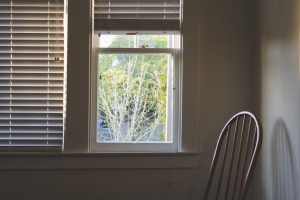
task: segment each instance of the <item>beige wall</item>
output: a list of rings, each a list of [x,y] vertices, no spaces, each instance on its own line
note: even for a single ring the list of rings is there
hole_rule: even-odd
[[[200,33],[200,41],[199,45],[200,49],[199,55],[200,63],[200,74],[199,78],[200,84],[200,94],[199,103],[200,107],[199,111],[200,115],[199,123],[200,143],[200,150],[203,154],[203,158],[200,159],[199,180],[200,180],[198,188],[199,193],[203,191],[203,184],[206,182],[208,170],[219,132],[223,127],[228,118],[237,112],[244,110],[255,111],[256,87],[256,68],[254,60],[255,42],[255,19],[256,21],[255,4],[251,1],[242,1],[230,0],[228,1],[214,0],[209,1],[201,0],[199,5]]]
[[[286,199],[292,200],[299,198],[299,174],[300,126],[300,115],[299,70],[299,22],[298,17],[299,7],[298,0],[265,0],[260,2],[260,19],[259,40],[258,63],[261,69],[260,73],[261,79],[261,97],[260,101],[261,113],[264,130],[264,138],[263,147],[257,182],[257,193],[263,200]]]
[[[6,171],[0,171],[1,181],[1,186],[2,190],[1,194],[1,198],[7,200],[17,200],[21,199],[28,200],[51,200],[55,199],[60,200],[80,200],[84,199],[89,200],[95,200],[108,199],[117,200],[146,199],[144,200],[162,199],[179,200],[186,199],[190,191],[190,183],[186,182],[192,178],[193,170],[186,170],[183,172],[180,170],[140,170],[137,169],[133,170],[46,170]],[[185,181],[182,183],[172,182],[173,179]]]
[[[200,41],[199,45],[200,49],[199,57],[200,61],[200,75],[199,79],[200,83],[200,97],[199,101],[200,109],[200,134],[202,135],[201,144],[201,150],[206,151],[211,145],[211,140],[215,141],[219,131],[223,126],[226,120],[235,113],[242,110],[247,110],[254,111],[255,93],[255,77],[256,69],[254,61],[255,35],[254,27],[255,17],[254,6],[251,2],[230,0],[225,2],[216,0],[208,1],[202,0],[199,7],[200,19]]]
[[[0,183],[2,199],[74,199],[94,199],[131,200],[138,199],[177,200],[198,199],[203,191],[203,185],[206,180],[209,166],[218,134],[228,118],[236,112],[243,110],[255,110],[256,69],[254,60],[255,46],[255,5],[250,1],[229,0],[225,1],[217,0],[185,0],[185,18],[184,33],[185,37],[183,56],[185,60],[185,67],[191,70],[183,74],[183,82],[189,89],[183,91],[183,95],[190,95],[194,98],[184,100],[183,124],[194,136],[187,138],[192,147],[193,151],[198,149],[201,153],[198,157],[198,168],[180,166],[180,161],[174,162],[167,155],[165,159],[174,167],[159,169],[161,160],[154,157],[142,161],[157,164],[158,168],[136,168],[132,167],[123,169],[93,168],[93,164],[89,161],[89,157],[79,156],[80,162],[89,163],[87,168],[59,168],[26,169],[18,168],[14,170],[5,169],[0,171],[1,182]],[[78,23],[70,23],[69,36],[78,43],[69,43],[68,74],[68,95],[81,91],[80,100],[68,99],[67,115],[68,115],[66,145],[70,142],[77,143],[77,139],[69,138],[71,134],[78,134],[82,140],[88,140],[86,131],[88,124],[88,112],[80,105],[86,105],[88,92],[84,88],[88,86],[80,84],[77,80],[88,80],[90,74],[80,73],[80,69],[88,66],[89,60],[87,43],[81,39],[86,38],[91,34],[86,28],[90,25],[80,23],[81,18],[87,17],[88,8],[83,5],[81,0],[70,0],[74,3],[68,8],[77,10],[69,15],[78,18]],[[52,161],[46,158],[26,157],[24,162],[46,163]],[[140,160],[125,159],[122,163],[126,165],[132,165]],[[19,158],[15,157],[10,160],[13,166],[21,162],[16,162]],[[82,119],[76,123],[70,123],[80,115]],[[87,149],[79,143],[77,149]],[[104,159],[98,154],[100,163]]]

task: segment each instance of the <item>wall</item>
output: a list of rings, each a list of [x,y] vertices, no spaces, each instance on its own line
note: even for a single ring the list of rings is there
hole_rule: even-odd
[[[257,182],[257,190],[256,194],[262,194],[258,196],[264,200],[283,199],[287,199],[291,200],[299,198],[299,188],[300,184],[299,173],[300,128],[299,126],[300,116],[299,103],[300,105],[299,82],[299,18],[298,14],[299,10],[299,2],[296,0],[262,0],[259,5],[260,11],[259,45],[258,52],[258,63],[260,68],[261,86],[260,102],[261,114],[264,130],[264,139],[259,170]]]
[[[160,155],[151,154],[119,156],[113,154],[109,155],[93,154],[75,154],[59,154],[55,155],[31,154],[22,155],[18,154],[8,154],[0,156],[1,199],[10,200],[16,200],[20,199],[29,200],[40,200],[67,199],[78,200],[109,199],[124,200],[143,199],[147,200],[160,199],[173,199],[178,200],[187,199],[191,191],[191,185],[196,164],[192,155],[168,155],[164,154]]]
[[[79,155],[76,161],[71,162],[73,167],[66,167],[69,162],[68,155],[60,157],[61,163],[56,167],[51,167],[52,160],[42,156],[38,157],[10,157],[10,164],[0,170],[1,181],[0,186],[2,190],[1,195],[3,199],[74,199],[116,199],[129,200],[140,199],[151,200],[155,199],[176,200],[198,199],[202,194],[214,148],[219,132],[229,117],[240,110],[255,110],[255,79],[256,69],[254,65],[255,31],[255,13],[252,1],[222,0],[185,0],[184,51],[183,55],[187,63],[184,67],[189,67],[191,71],[184,73],[183,82],[188,88],[183,94],[194,97],[184,102],[183,124],[188,131],[193,133],[195,139],[187,138],[192,146],[199,147],[200,154],[197,158],[198,162],[187,166],[185,160],[173,160],[173,155],[166,155],[159,159],[157,155],[151,156],[146,159],[131,159],[131,156],[126,155],[109,158],[113,164],[109,167],[94,167],[95,163],[108,162],[102,155],[95,155],[97,162],[84,155]],[[82,39],[87,37],[91,34],[88,30],[89,24],[82,23],[81,19],[88,16],[88,9],[82,0],[71,0],[74,12],[68,14],[78,19],[77,23],[70,24],[69,35],[73,40],[79,43],[69,43],[68,74],[68,96],[82,90],[82,94],[78,100],[68,98],[67,116],[68,114],[67,127],[66,147],[70,148],[70,143],[77,144],[77,149],[87,150],[79,140],[88,140],[86,132],[88,125],[87,109],[82,107],[88,103],[86,84],[82,85],[78,80],[88,80],[89,74],[79,72],[84,67],[88,67],[89,60],[88,51],[82,51],[89,47]],[[33,167],[21,168],[25,163],[33,163]],[[164,160],[168,161],[167,167],[160,167]],[[76,123],[72,123],[73,120],[81,116],[81,120]],[[139,163],[145,163],[146,167],[134,166]],[[50,167],[34,167],[34,165],[40,166],[41,163]],[[2,157],[0,163],[7,163],[6,159]],[[72,139],[73,134],[81,136]],[[69,148],[71,153],[76,150]],[[116,167],[120,165],[128,167]],[[124,157],[124,160],[117,160]]]
[[[255,74],[257,69],[254,64],[255,33],[254,29],[255,25],[255,18],[254,5],[249,1],[234,1],[236,0],[225,1],[217,0],[207,1],[202,0],[199,7],[200,19],[200,51],[199,55],[200,65],[200,96],[199,100],[200,110],[200,131],[204,137],[201,140],[201,151],[205,151],[211,145],[210,140],[214,141],[218,135],[217,132],[222,128],[226,120],[235,113],[242,110],[247,110],[254,111],[255,94],[256,90],[255,85]]]
[[[55,170],[45,171],[41,170],[29,171],[5,171],[0,173],[2,181],[5,182],[4,190],[1,195],[3,199],[9,200],[13,199],[38,200],[68,199],[83,200],[81,199],[91,200],[112,199],[119,200],[142,199],[148,200],[161,199],[185,199],[189,191],[189,185],[181,184],[174,186],[174,183],[167,183],[167,179],[178,177],[180,176],[182,180],[186,180],[185,176],[191,177],[191,171],[187,171],[183,174],[180,170],[136,170],[116,170],[112,171],[102,170],[82,170],[78,171],[70,170]]]
[[[218,136],[226,121],[235,113],[244,110],[255,112],[255,108],[256,90],[257,84],[255,75],[257,70],[254,60],[255,45],[256,7],[253,1],[244,1],[230,0],[226,1],[216,0],[201,0],[198,11],[199,15],[200,31],[199,35],[200,39],[199,44],[200,49],[199,56],[200,67],[199,84],[200,89],[199,108],[200,117],[199,121],[200,143],[200,151],[204,157],[199,160],[200,164],[197,189],[198,191],[197,196],[201,195],[204,189],[208,175],[209,167]]]

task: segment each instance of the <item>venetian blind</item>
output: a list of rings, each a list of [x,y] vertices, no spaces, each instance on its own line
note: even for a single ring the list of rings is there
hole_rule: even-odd
[[[64,126],[64,73],[65,69],[64,56],[64,0],[1,0],[0,3],[0,109],[0,148],[7,150],[60,150],[63,148]]]
[[[181,0],[94,0],[94,23],[95,31],[101,32],[110,31],[176,31],[180,31],[181,9]]]

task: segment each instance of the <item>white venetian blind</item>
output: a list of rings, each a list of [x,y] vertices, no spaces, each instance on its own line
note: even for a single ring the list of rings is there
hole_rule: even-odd
[[[0,149],[7,150],[61,150],[63,147],[64,125],[64,59],[64,0],[1,0],[0,3]]]
[[[94,0],[94,23],[95,31],[101,32],[110,31],[176,31],[180,31],[181,9],[181,0]]]

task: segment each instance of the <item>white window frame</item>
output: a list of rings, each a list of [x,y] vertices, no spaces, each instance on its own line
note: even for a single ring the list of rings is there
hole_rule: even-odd
[[[69,1],[68,6],[68,16],[68,58],[67,87],[66,128],[64,147],[64,153],[87,153],[91,152],[90,135],[92,132],[90,128],[91,105],[93,101],[91,91],[95,89],[93,85],[90,85],[93,74],[93,59],[96,45],[92,44],[96,41],[94,37],[93,20],[93,1]],[[203,84],[205,74],[200,74],[200,69],[205,66],[200,65],[200,52],[206,50],[200,48],[200,33],[198,13],[198,2],[185,0],[183,3],[183,15],[184,21],[195,21],[195,23],[184,23],[184,27],[180,34],[180,39],[181,47],[180,51],[179,82],[179,108],[181,112],[178,117],[178,130],[180,131],[178,143],[178,153],[198,153],[204,151],[206,141],[202,133],[207,133],[206,126],[202,126],[205,121],[200,113],[207,110],[201,106],[200,101],[206,93],[200,85]]]
[[[167,153],[178,152],[179,148],[181,131],[181,119],[180,93],[180,84],[179,80],[180,64],[180,49],[176,48],[106,48],[99,48],[98,36],[94,36],[94,44],[92,60],[91,75],[91,80],[90,87],[91,85],[90,126],[90,152],[116,152],[120,153],[125,152],[144,152]],[[173,82],[168,87],[174,91],[169,93],[173,95],[172,98],[171,96],[173,105],[167,107],[167,115],[169,115],[167,125],[168,134],[172,134],[172,142],[121,142],[109,142],[97,143],[97,110],[98,100],[97,96],[98,88],[99,62],[98,56],[101,54],[164,54],[169,55],[173,58],[169,65],[172,69]],[[172,37],[176,39],[176,36]]]

